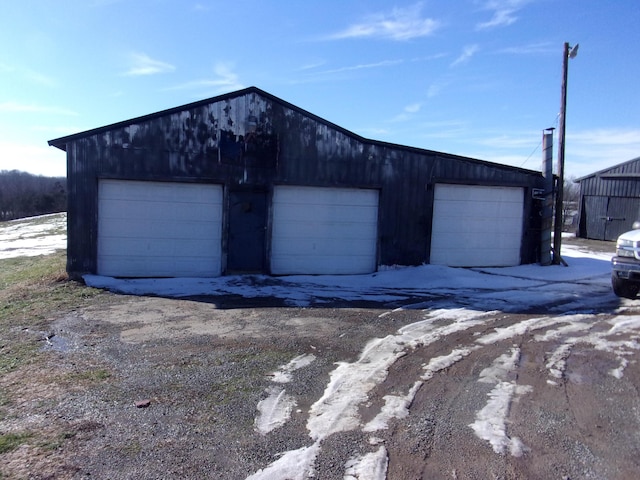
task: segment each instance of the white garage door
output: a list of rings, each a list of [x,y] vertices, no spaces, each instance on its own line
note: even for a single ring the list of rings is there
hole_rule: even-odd
[[[130,277],[200,277],[221,275],[221,263],[222,188],[218,185],[191,184],[110,180],[101,180],[99,186],[97,271],[99,275]]]
[[[430,263],[451,266],[511,266],[520,264],[520,250],[522,238],[524,190],[518,187],[495,187],[437,184],[435,188]]]
[[[273,199],[273,223],[271,253],[271,271],[275,274],[355,274],[370,273],[376,270],[377,221],[378,213],[378,192],[374,190],[280,186],[275,188]]]

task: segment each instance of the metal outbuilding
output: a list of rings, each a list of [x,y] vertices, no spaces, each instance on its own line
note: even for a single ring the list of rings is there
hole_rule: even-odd
[[[619,235],[631,229],[634,221],[640,220],[640,157],[628,161],[575,180],[580,184],[580,202],[578,229],[577,236],[584,238],[611,241],[615,241]]]
[[[385,265],[415,265],[431,263],[455,266],[502,266],[536,262],[539,248],[540,202],[532,197],[543,184],[542,173],[455,155],[366,139],[252,86],[239,91],[49,141],[49,144],[67,152],[68,210],[68,271],[73,277],[88,273],[126,277],[213,276],[237,272],[257,272],[271,274],[347,274],[370,273]]]

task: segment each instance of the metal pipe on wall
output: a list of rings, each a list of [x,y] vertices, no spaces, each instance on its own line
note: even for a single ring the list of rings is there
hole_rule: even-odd
[[[543,151],[542,172],[544,179],[544,185],[542,215],[541,231],[540,265],[547,266],[552,263],[551,250],[551,246],[553,218],[553,196],[554,190],[553,167],[553,128],[547,129],[543,132]]]

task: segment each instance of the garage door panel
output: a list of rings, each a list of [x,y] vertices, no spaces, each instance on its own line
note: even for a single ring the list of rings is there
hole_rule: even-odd
[[[480,250],[486,251],[498,249],[500,250],[509,249],[513,249],[513,241],[511,233],[503,234],[483,233],[479,233],[470,237],[457,235],[449,236],[446,238],[442,236],[434,242],[432,242],[432,249],[454,250],[472,250],[471,254],[480,256],[484,260],[477,252]],[[516,249],[519,251],[519,247]]]
[[[271,271],[276,274],[289,274],[294,273],[317,274],[369,273],[376,270],[378,199],[378,192],[374,190],[329,188],[279,186],[274,190],[273,201],[273,229],[271,253]]]
[[[430,263],[454,266],[503,266],[518,265],[520,261],[520,250],[522,231],[524,200],[524,190],[519,187],[497,187],[437,184],[435,188]]]
[[[112,222],[103,222],[101,229],[101,238],[114,237],[124,238],[129,237],[138,238],[146,236],[178,239],[185,238],[185,232],[188,232],[187,238],[205,239],[213,236],[219,239],[221,231],[221,223],[179,222],[173,224],[169,224],[165,221],[159,221],[141,220],[129,225],[126,236],[119,227]]]
[[[446,205],[448,210],[459,212],[460,217],[474,218],[478,216],[486,218],[496,218],[492,215],[499,214],[508,217],[514,218],[516,217],[520,218],[522,214],[522,200],[519,202],[502,202],[498,203],[476,199],[471,199],[468,201],[436,200],[442,205]]]
[[[348,206],[377,205],[378,197],[377,190],[355,189],[331,188],[297,187],[280,186],[274,192],[274,202],[280,202],[289,204],[293,203],[323,206]],[[358,195],[353,195],[356,190]]]
[[[480,234],[488,228],[487,224],[490,223],[492,231],[488,234],[497,234],[512,233],[514,227],[507,221],[497,222],[493,219],[477,218],[462,218],[457,221],[443,221],[441,220],[434,224],[433,229],[442,233],[459,234],[462,236],[466,237],[469,232],[476,232],[476,235]],[[446,239],[445,241],[450,241],[450,239]]]
[[[183,203],[179,205],[169,201],[152,201],[146,200],[142,201],[115,199],[104,199],[100,213],[104,219],[110,218],[123,219],[143,219],[164,221],[168,218],[179,219],[183,221],[201,221],[208,219],[213,222],[221,220],[221,211],[218,209],[212,210],[211,206],[217,203],[197,203],[193,204]]]
[[[350,223],[341,223],[335,222],[329,226],[319,226],[316,222],[298,223],[290,221],[279,224],[279,237],[294,239],[307,238],[319,235],[330,238],[334,236],[337,238],[345,239],[364,240],[376,235],[376,225],[367,224],[361,225]]]
[[[493,196],[500,191],[500,197],[502,201],[518,203],[521,199],[522,189],[518,187],[483,186],[473,185],[456,185],[436,184],[436,191],[434,197],[437,199],[469,202],[470,201],[484,200],[487,196]]]
[[[312,259],[307,255],[287,255],[279,256],[272,256],[272,268],[285,268],[292,273],[322,275],[333,275],[366,273],[370,272],[371,266],[371,260],[369,256],[353,257],[355,256],[346,256],[341,258],[334,255],[326,256],[316,256]]]
[[[483,262],[483,266],[503,266],[505,252],[499,252],[494,249],[486,249],[482,250],[478,249],[476,255],[482,258]],[[459,252],[454,250],[448,250],[443,252],[443,261],[442,265],[457,266],[464,266],[456,264],[459,262]],[[513,249],[505,253],[512,256],[519,255],[519,250],[513,250]]]
[[[371,245],[365,249],[357,242],[346,242],[341,238],[326,238],[319,241],[311,241],[307,239],[303,239],[303,241],[294,241],[298,239],[293,239],[289,242],[277,242],[272,249],[272,255],[288,255],[331,256],[368,256],[375,255],[375,246]]]
[[[377,221],[377,206],[348,206],[344,205],[336,206],[324,206],[316,204],[304,203],[298,203],[294,205],[282,203],[273,203],[280,208],[279,215],[283,221],[306,222],[314,221],[329,222],[335,222],[339,218],[341,222],[356,223],[362,223],[366,224]],[[309,217],[310,211],[314,217]]]
[[[130,271],[134,272],[145,271],[153,271],[155,274],[147,276],[162,277],[205,277],[211,275],[211,268],[219,272],[222,266],[218,263],[208,264],[199,261],[199,258],[185,258],[181,260],[167,261],[166,257],[150,257],[142,259],[138,256],[118,256],[113,258],[105,257],[100,261],[110,269],[123,272]],[[120,276],[129,276],[136,277],[140,275],[128,275],[124,274]]]
[[[169,239],[159,238],[151,240],[142,240],[138,238],[124,237],[118,237],[101,242],[98,248],[98,253],[101,255],[116,256],[120,254],[133,255],[138,255],[146,257],[157,256],[198,257],[206,257],[210,255],[210,252],[216,248],[216,242],[209,239],[204,239],[200,240],[196,239]],[[167,262],[172,261],[167,258]]]
[[[103,180],[101,183],[101,197],[107,199],[123,200],[144,201],[144,200],[155,201],[159,198],[175,198],[176,202],[181,203],[209,203],[219,195],[214,189],[210,189],[211,185],[185,184],[180,184],[173,182],[145,182],[110,180]]]
[[[221,272],[222,189],[219,185],[188,184],[131,181],[101,180],[99,190],[98,273],[103,275],[140,277],[169,276],[218,276]]]

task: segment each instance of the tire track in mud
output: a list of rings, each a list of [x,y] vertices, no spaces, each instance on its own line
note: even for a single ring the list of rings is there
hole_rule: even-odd
[[[344,478],[381,479],[407,475],[412,451],[393,438],[407,437],[402,434],[429,401],[429,386],[441,382],[444,395],[443,403],[450,409],[431,427],[426,429],[421,441],[428,451],[416,464],[414,474],[424,474],[432,462],[442,467],[445,462],[452,476],[492,472],[499,477],[509,473],[531,449],[527,444],[531,434],[513,415],[518,401],[537,390],[558,387],[550,378],[561,379],[565,384],[566,360],[554,355],[562,345],[583,344],[616,357],[618,380],[628,363],[621,361],[640,347],[634,339],[622,341],[608,339],[609,335],[624,333],[636,338],[640,323],[623,321],[615,317],[598,319],[613,325],[609,330],[591,334],[591,316],[583,315],[528,318],[506,324],[499,319],[505,315],[499,312],[481,312],[458,309],[426,312],[424,321],[405,326],[394,335],[372,340],[363,350],[357,361],[350,363],[341,362],[331,374],[324,393],[308,410],[307,428],[312,444],[296,451],[284,452],[279,459],[248,478],[252,480],[286,478],[306,479],[314,475],[314,465],[325,440],[342,432],[358,431],[363,434],[361,445],[351,445],[353,456],[345,466],[345,472],[356,471],[358,475]],[[552,361],[540,362],[539,357],[547,358],[550,344],[560,340],[566,343],[551,348]],[[533,365],[527,359],[526,368],[521,365],[523,352],[538,359]],[[441,435],[450,437],[449,452],[442,444]],[[593,459],[583,453],[584,464],[588,466]],[[613,368],[606,373],[615,378]],[[531,379],[531,385],[518,380]],[[457,451],[452,460],[450,448]],[[465,448],[456,450],[458,444]]]

